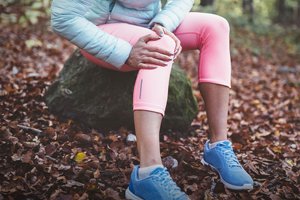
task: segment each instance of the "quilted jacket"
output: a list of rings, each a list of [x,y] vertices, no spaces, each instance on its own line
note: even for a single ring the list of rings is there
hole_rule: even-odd
[[[119,69],[126,61],[132,48],[131,44],[124,40],[117,38],[112,35],[100,30],[97,25],[120,22],[128,23],[149,28],[151,28],[154,23],[159,23],[169,30],[174,31],[192,7],[194,0],[169,0],[162,9],[160,0],[53,0],[51,8],[51,24],[53,31],[64,37],[77,46],[83,49],[94,56],[107,62]]]

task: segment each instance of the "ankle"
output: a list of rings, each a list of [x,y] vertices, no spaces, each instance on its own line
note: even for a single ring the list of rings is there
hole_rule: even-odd
[[[140,164],[140,168],[150,167],[151,166],[158,165],[162,165],[162,161],[160,157],[159,159],[149,159],[145,160],[141,159]]]
[[[210,143],[213,143],[221,141],[228,140],[227,136],[216,136],[218,137],[214,136],[211,136],[210,139]]]

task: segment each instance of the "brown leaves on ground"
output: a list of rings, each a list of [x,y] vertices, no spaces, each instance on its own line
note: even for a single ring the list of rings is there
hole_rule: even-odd
[[[61,121],[49,113],[43,99],[43,94],[62,66],[64,61],[74,49],[69,43],[49,31],[46,25],[35,26],[21,29],[17,26],[1,27],[0,40],[0,109],[1,113],[0,122],[0,199],[75,199],[79,200],[92,199],[124,199],[124,192],[127,187],[132,167],[139,162],[135,140],[134,131],[123,128],[105,133],[100,130],[88,129],[77,124],[71,120]],[[230,105],[229,134],[239,159],[257,183],[252,191],[236,192],[224,188],[215,173],[204,167],[200,162],[208,128],[201,95],[197,89],[197,76],[198,51],[183,53],[178,60],[193,82],[194,93],[199,102],[200,112],[190,128],[190,137],[180,138],[176,132],[162,133],[161,140],[162,158],[179,186],[193,199],[299,199],[300,187],[300,155],[300,106],[299,83],[300,66],[299,57],[284,52],[282,37],[277,43],[271,42],[272,38],[256,36],[242,30],[237,30],[236,38],[246,38],[261,50],[268,51],[268,56],[253,53],[251,48],[232,39],[232,57],[233,75]]]

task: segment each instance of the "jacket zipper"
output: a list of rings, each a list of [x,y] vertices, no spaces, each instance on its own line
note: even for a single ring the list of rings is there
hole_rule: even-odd
[[[107,21],[106,22],[110,20],[111,18],[111,13],[115,5],[116,1],[117,0],[113,0],[113,2],[109,11],[109,15]]]

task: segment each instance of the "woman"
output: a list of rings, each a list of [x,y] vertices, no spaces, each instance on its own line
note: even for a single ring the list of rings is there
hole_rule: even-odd
[[[167,171],[162,165],[159,142],[159,132],[167,101],[169,77],[173,61],[182,50],[200,49],[200,57],[198,69],[199,77],[199,88],[204,100],[209,124],[210,138],[205,145],[202,163],[210,166],[217,170],[225,186],[229,188],[239,190],[252,188],[253,182],[251,178],[239,163],[232,149],[231,143],[227,139],[227,122],[228,104],[231,73],[231,68],[229,46],[229,25],[225,19],[217,15],[189,12],[193,4],[193,0],[170,0],[161,10],[161,4],[159,0],[103,0],[99,1],[93,0],[53,0],[52,7],[52,29],[82,49],[83,55],[92,62],[113,70],[124,71],[139,70],[135,84],[133,96],[133,105],[135,128],[140,159],[140,165],[134,167],[126,194],[126,199],[188,199],[187,195],[183,193],[172,179]]]

